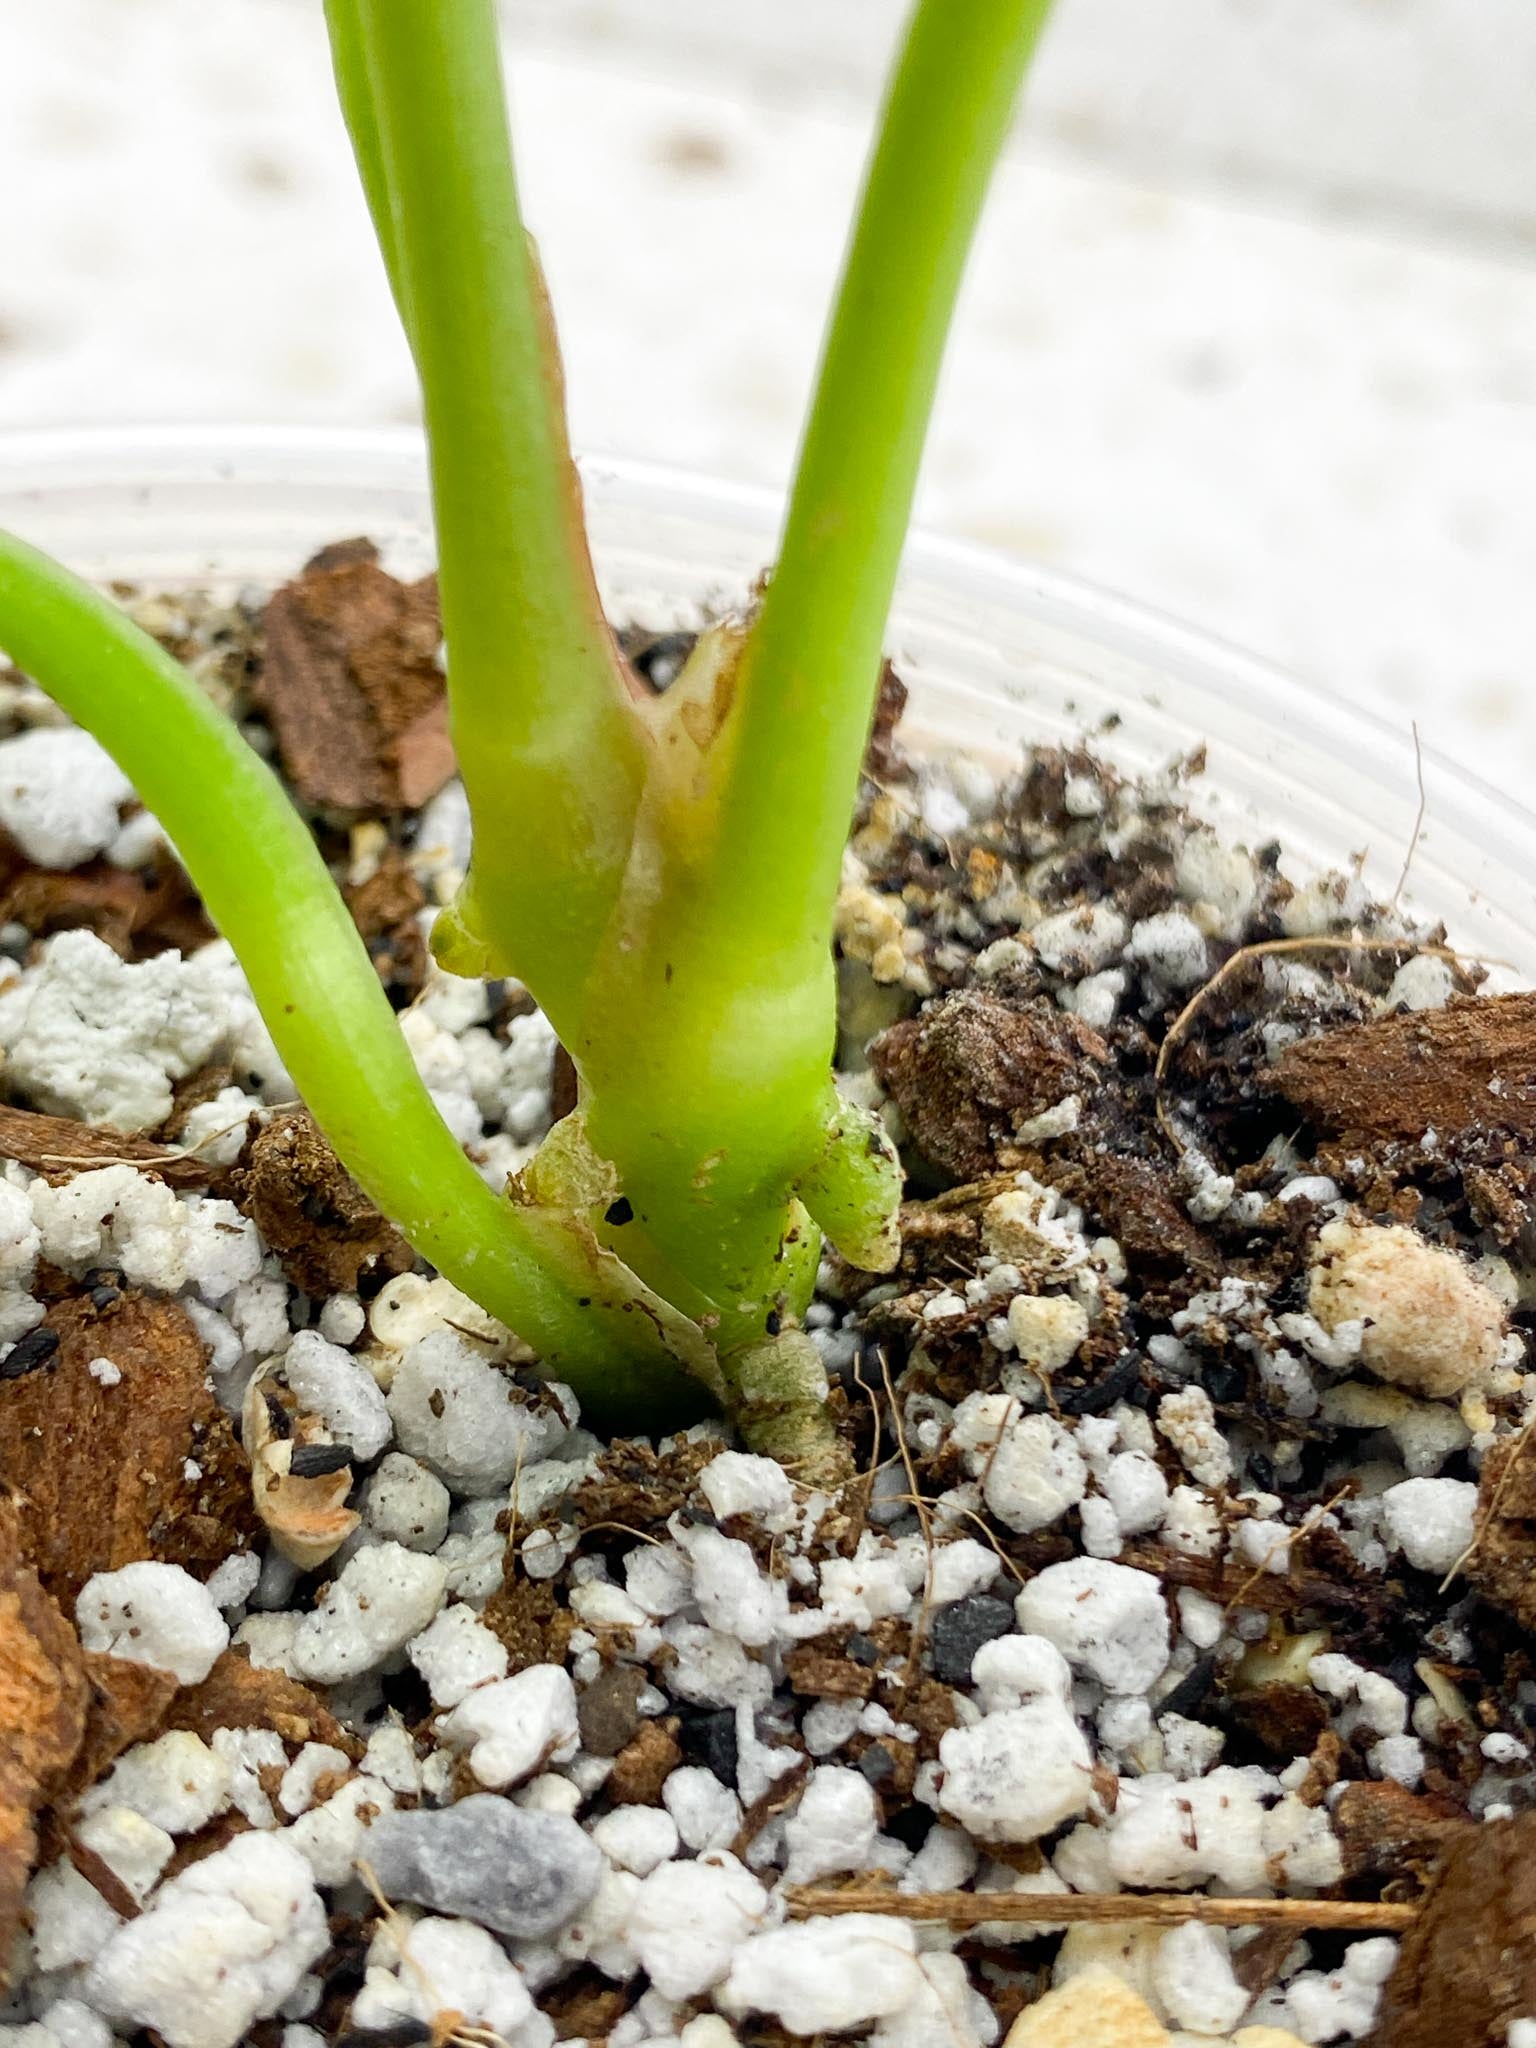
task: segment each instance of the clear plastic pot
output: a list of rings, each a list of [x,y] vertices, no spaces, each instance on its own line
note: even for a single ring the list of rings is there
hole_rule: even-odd
[[[888,643],[912,692],[905,732],[909,744],[1006,763],[1028,742],[1093,735],[1103,753],[1133,771],[1205,745],[1209,761],[1195,801],[1235,839],[1282,842],[1289,873],[1346,865],[1359,855],[1374,893],[1392,895],[1414,831],[1420,795],[1412,737],[1209,637],[1067,576],[921,535],[910,542]],[[410,432],[193,429],[11,436],[0,442],[0,521],[88,575],[171,587],[192,582],[266,585],[288,576],[320,543],[366,531],[400,573],[418,573],[433,560],[420,440]],[[611,613],[660,625],[691,622],[714,603],[736,601],[772,553],[779,506],[770,494],[633,463],[592,458],[583,464],[594,549]],[[1404,899],[1418,914],[1444,920],[1454,944],[1496,962],[1499,982],[1536,981],[1536,816],[1429,751],[1424,754],[1425,815]]]

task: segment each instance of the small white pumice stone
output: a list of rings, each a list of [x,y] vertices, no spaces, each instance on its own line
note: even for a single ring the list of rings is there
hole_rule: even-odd
[[[301,1617],[287,1655],[294,1675],[333,1685],[383,1665],[428,1625],[442,1601],[447,1583],[447,1568],[435,1558],[423,1557],[389,1541],[363,1549],[351,1558],[311,1612]]]
[[[880,1619],[907,1614],[922,1577],[911,1583],[902,1554],[874,1531],[865,1531],[852,1558],[834,1556],[823,1560],[818,1569],[823,1614],[829,1627],[846,1623],[857,1629],[867,1629]]]
[[[1403,1010],[1415,1012],[1444,1008],[1454,988],[1454,975],[1450,962],[1431,954],[1421,954],[1407,961],[1395,974],[1384,999],[1386,1011]]]
[[[75,1618],[83,1648],[168,1671],[184,1685],[200,1683],[229,1644],[230,1631],[209,1591],[180,1566],[143,1560],[88,1579],[76,1601]]]
[[[363,1463],[373,1460],[388,1444],[394,1431],[384,1396],[365,1364],[315,1331],[300,1331],[293,1337],[282,1358],[282,1371],[303,1412],[320,1417],[335,1440],[351,1447]]]
[[[1052,1525],[1083,1498],[1087,1488],[1087,1471],[1068,1430],[1052,1416],[1034,1413],[1020,1418],[1016,1415],[983,1467],[982,1490],[988,1507],[1012,1531],[1029,1534]]]
[[[1126,949],[1127,957],[1137,963],[1149,977],[1166,988],[1182,990],[1203,981],[1208,973],[1208,950],[1206,937],[1197,924],[1182,910],[1169,910],[1152,915],[1133,926]]]
[[[972,1663],[972,1682],[984,1712],[989,1713],[1017,1706],[1036,1698],[1054,1699],[1065,1705],[1071,1704],[1072,1672],[1058,1648],[1042,1636],[1023,1634],[996,1637],[978,1648]]]
[[[344,1884],[353,1876],[359,1859],[366,1859],[368,1831],[380,1815],[394,1809],[395,1795],[384,1783],[358,1775],[302,1815],[284,1831],[283,1838],[303,1855],[317,1884],[331,1889]]]
[[[1191,1922],[1163,1933],[1152,1966],[1152,1981],[1160,2002],[1174,2024],[1203,2035],[1225,2035],[1238,2025],[1248,2007],[1251,1996],[1233,1973],[1228,1941],[1223,1931]]]
[[[171,1731],[149,1742],[136,1745],[124,1752],[108,1773],[80,1797],[81,1811],[89,1815],[112,1807],[127,1808],[173,1836],[194,1832],[226,1809],[230,1802],[231,1773],[226,1761],[198,1736],[188,1731]]]
[[[872,2048],[937,2048],[988,2048],[997,2038],[998,2024],[986,1999],[972,1988],[965,1964],[956,1956],[930,1951],[917,1957],[924,1984],[907,2010],[881,2019],[870,2038]]]
[[[1053,1642],[1067,1659],[1114,1693],[1144,1693],[1168,1665],[1170,1630],[1160,1583],[1149,1574],[1108,1560],[1082,1557],[1047,1567],[1024,1587],[1014,1602],[1020,1629]]]
[[[1381,1226],[1336,1217],[1319,1232],[1310,1270],[1308,1308],[1325,1330],[1332,1332],[1340,1323],[1361,1321],[1360,1359],[1373,1374],[1413,1393],[1439,1399],[1454,1395],[1499,1362],[1506,1326],[1505,1306],[1454,1252],[1432,1245],[1414,1231],[1400,1225]]]
[[[1191,1386],[1163,1395],[1157,1406],[1156,1429],[1173,1447],[1192,1478],[1212,1491],[1226,1484],[1232,1475],[1232,1455],[1208,1395],[1200,1386]]]
[[[1276,1779],[1257,1769],[1219,1766],[1201,1779],[1181,1781],[1163,1772],[1121,1781],[1119,1805],[1101,1835],[1110,1877],[1117,1885],[1157,1890],[1216,1880],[1232,1892],[1251,1893],[1267,1885],[1266,1802],[1276,1791]]]
[[[456,1495],[490,1497],[509,1486],[519,1466],[545,1459],[568,1434],[575,1421],[574,1397],[567,1394],[540,1407],[531,1403],[522,1389],[475,1345],[451,1330],[436,1329],[411,1346],[397,1366],[386,1398],[400,1448],[424,1462]]]
[[[1157,1527],[1167,1512],[1169,1493],[1167,1479],[1153,1459],[1140,1450],[1118,1453],[1107,1460],[1099,1482],[1103,1495],[1113,1509],[1122,1536],[1138,1534]]]
[[[790,1884],[807,1884],[833,1872],[865,1868],[880,1825],[874,1789],[857,1769],[824,1764],[812,1770],[796,1809],[786,1820],[784,1833],[787,1852],[786,1879]]]
[[[915,1935],[909,1923],[880,1915],[852,1914],[810,1919],[752,1935],[735,1950],[727,1977],[716,1993],[716,2004],[729,2015],[742,2016],[754,2011],[772,2014],[794,2033],[806,2035],[847,2030],[903,2010],[920,1995],[924,1981],[917,1961]]]
[[[319,1742],[306,1742],[286,1770],[278,1790],[278,1804],[284,1814],[291,1818],[308,1811],[315,1801],[320,1779],[343,1779],[351,1773],[351,1761],[347,1754],[333,1745]]]
[[[674,1820],[683,1844],[697,1853],[726,1850],[742,1824],[743,1810],[738,1794],[702,1765],[681,1765],[669,1774],[662,1786],[663,1805]]]
[[[678,1697],[701,1706],[765,1706],[773,1691],[772,1676],[765,1665],[750,1657],[740,1639],[676,1615],[664,1625],[663,1635],[676,1654],[668,1676],[669,1689]]]
[[[100,853],[119,835],[119,807],[134,796],[130,783],[94,737],[75,727],[30,729],[0,742],[0,823],[30,860],[43,868],[68,870]]]
[[[417,1460],[401,1452],[389,1452],[365,1485],[363,1500],[364,1521],[382,1538],[428,1555],[438,1551],[447,1533],[452,1499],[442,1481]]]
[[[354,1343],[362,1334],[367,1325],[366,1312],[356,1294],[340,1293],[328,1298],[320,1308],[317,1325],[320,1336],[330,1344],[346,1347]]]
[[[1226,845],[1216,833],[1203,829],[1188,834],[1175,855],[1174,880],[1180,896],[1188,903],[1208,906],[1215,915],[1218,934],[1231,939],[1240,938],[1258,897],[1259,876],[1251,855],[1243,848]]]
[[[163,1122],[172,1106],[172,1085],[208,1061],[227,1030],[223,1006],[175,951],[130,964],[88,930],[69,930],[47,940],[39,966],[27,973],[20,1006],[6,1005],[8,1080],[44,1109],[133,1133]]]
[[[773,1641],[776,1630],[776,1610],[772,1585],[762,1576],[749,1545],[708,1528],[690,1532],[687,1545],[693,1564],[695,1596],[706,1624],[750,1647],[762,1647]]]
[[[649,1615],[657,1619],[666,1619],[688,1605],[692,1596],[692,1577],[689,1562],[680,1551],[670,1545],[648,1544],[626,1552],[623,1562],[626,1591]]]
[[[674,1819],[662,1808],[626,1804],[595,1820],[588,1832],[614,1866],[643,1877],[678,1854],[681,1839]]]
[[[1017,1295],[1008,1303],[1007,1330],[1022,1363],[1031,1369],[1048,1375],[1069,1363],[1089,1334],[1089,1318],[1085,1307],[1069,1294],[1049,1295]]]
[[[478,1687],[506,1677],[509,1661],[508,1650],[468,1605],[454,1604],[442,1608],[427,1629],[408,1643],[408,1658],[427,1683],[434,1703],[438,1708],[454,1708]]]
[[[1422,1780],[1426,1764],[1423,1742],[1413,1736],[1403,1734],[1382,1738],[1367,1751],[1367,1760],[1374,1776],[1383,1779],[1392,1779],[1410,1789],[1416,1788]]]
[[[926,1594],[931,1605],[937,1607],[967,1598],[991,1585],[1003,1567],[995,1551],[972,1538],[962,1537],[953,1541],[937,1545],[931,1553],[931,1569]]]
[[[206,1592],[222,1612],[242,1606],[254,1591],[260,1578],[261,1560],[257,1552],[232,1552],[215,1570],[206,1582]]]
[[[980,1864],[980,1853],[963,1829],[941,1822],[931,1828],[912,1860],[898,1880],[897,1890],[904,1894],[962,1889],[975,1874]]]
[[[1395,1962],[1398,1944],[1386,1936],[1350,1944],[1339,1968],[1331,1972],[1305,1971],[1291,1980],[1285,1992],[1284,2010],[1300,2035],[1311,2043],[1358,2039],[1369,2032],[1375,2018],[1382,1987]]]
[[[1060,991],[1058,1001],[1061,1008],[1079,1017],[1092,1028],[1103,1031],[1113,1023],[1126,990],[1128,978],[1124,969],[1115,968],[1083,977],[1074,985]]]
[[[793,1489],[787,1473],[774,1459],[733,1451],[723,1451],[701,1469],[697,1484],[712,1513],[721,1521],[743,1513],[776,1533],[789,1526],[795,1512]]]
[[[422,1774],[415,1741],[408,1729],[394,1721],[378,1728],[370,1735],[361,1766],[364,1772],[380,1780],[399,1795],[416,1796],[421,1790]]]
[[[595,1893],[583,1908],[554,1936],[554,1947],[560,1956],[571,1962],[588,1963],[615,1982],[623,1982],[634,1976],[640,1963],[628,1930],[641,1881],[632,1874],[605,1864]]]
[[[8,2048],[113,2048],[114,2037],[108,2023],[77,1999],[63,1998],[45,2007],[39,2021],[7,2030],[0,2037],[8,2040]]]
[[[1353,1710],[1349,1716],[1351,1724],[1359,1723],[1382,1737],[1401,1735],[1407,1726],[1408,1702],[1402,1690],[1384,1674],[1369,1670],[1342,1653],[1326,1652],[1310,1658],[1306,1675],[1314,1688]]]
[[[554,1772],[544,1772],[525,1782],[514,1795],[516,1803],[526,1810],[557,1814],[574,1819],[583,1803],[583,1791],[570,1777]],[[596,1839],[595,1823],[591,1835]],[[614,1863],[620,1859],[609,1857]]]
[[[126,1805],[97,1805],[73,1827],[72,1839],[101,1858],[141,1906],[175,1852],[174,1835]]]
[[[64,1857],[34,1873],[25,1891],[25,1907],[32,1928],[31,1961],[36,1969],[47,1972],[62,1970],[90,1961],[124,1921]]]
[[[363,1985],[351,2007],[351,2026],[364,2031],[387,2031],[409,2021],[433,2030],[446,2010],[451,2010],[462,2027],[483,2029],[503,2041],[510,2041],[533,2014],[533,2003],[523,1978],[491,1934],[465,1920],[428,1917],[413,1922],[397,1920],[383,1925],[369,1948]],[[446,2008],[436,2004],[436,1995],[448,2000]]]
[[[1170,1711],[1159,1716],[1157,1725],[1163,1744],[1165,1770],[1175,1778],[1188,1779],[1201,1777],[1218,1763],[1226,1744],[1223,1732]]]
[[[278,1825],[278,1816],[263,1784],[263,1773],[270,1784],[274,1772],[280,1780],[289,1763],[286,1747],[275,1730],[258,1728],[221,1728],[211,1731],[208,1744],[228,1769],[230,1803],[254,1828],[271,1828]]]
[[[1386,1489],[1380,1500],[1387,1533],[1415,1569],[1443,1575],[1449,1571],[1472,1545],[1479,1488],[1474,1482],[1425,1477],[1411,1478]]]
[[[1079,980],[1109,966],[1125,945],[1128,929],[1125,918],[1110,904],[1102,902],[1049,915],[1033,926],[1029,935],[1041,965],[1068,980]]]
[[[562,1667],[548,1664],[527,1667],[513,1676],[476,1688],[438,1724],[443,1741],[469,1752],[470,1769],[481,1784],[500,1791],[552,1763],[566,1763],[576,1756],[579,1744],[576,1695],[570,1677]]]
[[[628,1935],[643,1968],[662,1995],[678,2001],[699,1997],[720,1981],[767,1911],[768,1896],[760,1882],[730,1854],[710,1852],[693,1861],[664,1861],[643,1879],[629,1911]]]
[[[293,1644],[303,1617],[293,1611],[250,1613],[235,1631],[232,1640],[237,1647],[244,1649],[253,1669],[279,1669],[292,1676],[290,1665]]]
[[[326,1949],[329,1939],[325,1910],[304,1859],[278,1835],[252,1831],[187,1869],[160,1890],[141,1917],[118,1927],[93,1960],[82,1983],[85,2000],[124,2031],[152,2026],[171,2048],[236,2048],[254,2022],[275,2013]]]
[[[989,1712],[972,1726],[950,1729],[940,1740],[943,1779],[938,1792],[939,1809],[955,1818],[978,1841],[1000,1843],[1032,1842],[1086,1809],[1092,1794],[1092,1757],[1070,1708],[1058,1698],[1043,1693],[1016,1706]]]

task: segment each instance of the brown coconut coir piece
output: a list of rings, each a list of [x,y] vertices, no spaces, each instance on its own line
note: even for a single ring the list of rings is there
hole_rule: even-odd
[[[320,1301],[337,1292],[355,1292],[362,1274],[381,1279],[410,1270],[415,1258],[405,1240],[356,1185],[307,1111],[299,1109],[274,1114],[246,1147],[233,1178],[236,1201],[280,1260],[289,1282]]]
[[[314,557],[297,579],[275,591],[264,610],[265,656],[252,696],[273,727],[285,773],[300,797],[315,805],[369,813],[419,806],[439,790],[454,772],[444,676],[438,664],[441,624],[435,577],[405,584],[383,571],[371,542],[339,543]]]
[[[84,1738],[90,1691],[75,1631],[24,1559],[18,1520],[11,1503],[0,1501],[0,1986],[3,1982],[19,1921],[23,1895],[37,1852],[36,1814],[58,1792]]]
[[[1268,1083],[1315,1124],[1367,1138],[1418,1138],[1431,1126],[1443,1136],[1474,1128],[1526,1136],[1536,1133],[1536,991],[1500,996],[1453,999],[1444,1009],[1402,1013],[1301,1040],[1286,1048],[1268,1071]]]
[[[90,1575],[151,1557],[205,1576],[233,1550],[250,1547],[256,1531],[246,1458],[206,1383],[206,1350],[187,1312],[177,1302],[102,1283],[53,1303],[44,1324],[14,1346],[0,1375],[0,1481],[15,1497],[22,1554],[49,1592],[69,1607]],[[107,1384],[88,1368],[97,1359],[109,1360],[120,1377]]]
[[[1404,1937],[1397,1964],[1387,1984],[1368,2048],[1504,2048],[1510,2022],[1536,2013],[1536,1812],[1508,1820],[1486,1822],[1456,1835],[1446,1845],[1421,1914]]]

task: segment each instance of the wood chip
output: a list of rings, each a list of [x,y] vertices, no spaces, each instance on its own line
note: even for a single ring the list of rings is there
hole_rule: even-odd
[[[1536,1431],[1528,1428],[1488,1449],[1481,1468],[1472,1549],[1459,1568],[1471,1585],[1489,1602],[1509,1612],[1528,1630],[1536,1629]]]
[[[676,1736],[676,1722],[646,1721],[617,1757],[607,1785],[608,1794],[616,1805],[628,1804],[650,1806],[659,1802],[666,1779],[683,1761],[682,1750]]]
[[[1346,1783],[1331,1810],[1333,1828],[1340,1845],[1347,1878],[1365,1876],[1383,1879],[1424,1878],[1447,1845],[1473,1823],[1447,1799],[1413,1791],[1390,1779],[1381,1781],[1363,1780]]]
[[[24,1559],[19,1522],[12,1504],[0,1501],[0,1987],[18,1928],[25,1887],[36,1857],[38,1841],[35,1816],[59,1789],[83,1741],[89,1697],[85,1668],[75,1631]]]
[[[316,1740],[351,1752],[358,1747],[315,1694],[277,1669],[252,1667],[243,1648],[223,1652],[203,1681],[179,1692],[162,1720],[165,1729],[191,1731],[206,1740],[217,1728],[272,1728],[290,1746]]]
[[[1431,1126],[1444,1137],[1466,1130],[1506,1131],[1523,1137],[1536,1133],[1536,992],[1453,1000],[1445,1009],[1403,1013],[1304,1039],[1287,1048],[1268,1071],[1269,1084],[1313,1121],[1327,1128],[1367,1138],[1418,1138]]]
[[[1505,2048],[1511,2022],[1536,2015],[1536,1814],[1527,1813],[1511,1820],[1485,1822],[1462,1831],[1447,1843],[1428,1897],[1403,1941],[1395,1969],[1386,1986],[1368,2048]]]
[[[205,1189],[219,1170],[205,1161],[146,1139],[0,1103],[0,1158],[15,1159],[57,1185],[94,1166],[127,1162],[178,1189]]]
[[[264,610],[265,658],[252,695],[273,725],[285,774],[302,798],[313,804],[366,813],[420,806],[447,782],[453,771],[444,676],[437,663],[442,631],[434,578],[407,585],[388,575],[370,553],[318,556],[296,580],[276,590]]]
[[[872,1697],[877,1675],[874,1669],[858,1664],[843,1653],[825,1651],[810,1645],[802,1645],[787,1654],[784,1661],[786,1678],[791,1690],[799,1696],[820,1699],[868,1699]]]
[[[66,1818],[75,1800],[102,1776],[127,1749],[159,1733],[178,1686],[174,1676],[153,1667],[89,1651],[83,1661],[90,1694],[83,1741],[54,1803],[58,1812]]]
[[[75,1294],[51,1307],[44,1327],[58,1337],[58,1346],[39,1369],[0,1383],[0,1481],[16,1493],[23,1553],[50,1592],[69,1608],[87,1577],[146,1557],[176,1563],[203,1577],[233,1550],[251,1547],[258,1525],[249,1499],[248,1463],[206,1384],[206,1352],[188,1313],[178,1303],[127,1289],[98,1309],[89,1295]],[[102,1356],[118,1368],[118,1382],[104,1386],[88,1368]]]

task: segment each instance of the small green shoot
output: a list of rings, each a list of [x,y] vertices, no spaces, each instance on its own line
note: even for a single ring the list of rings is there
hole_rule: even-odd
[[[518,206],[493,0],[325,0],[337,85],[386,267],[420,378],[430,457],[453,733],[475,825],[471,874],[433,932],[439,963],[457,974],[518,976],[542,1006],[579,1070],[580,1101],[504,1194],[492,1193],[441,1123],[324,861],[277,780],[179,666],[102,597],[18,540],[0,536],[0,642],[115,757],[166,830],[243,966],[280,1052],[343,1162],[425,1258],[522,1336],[608,1420],[654,1428],[708,1399],[726,1406],[748,1442],[823,1480],[842,1470],[819,1354],[802,1329],[824,1233],[852,1263],[879,1272],[895,1263],[900,1170],[882,1128],[834,1089],[833,904],[877,686],[885,627],[946,337],[974,227],[1049,0],[918,0],[887,98],[832,319],[774,572],[754,616],[709,628],[676,683],[656,698],[628,671],[603,618],[586,543],[549,302]]]

